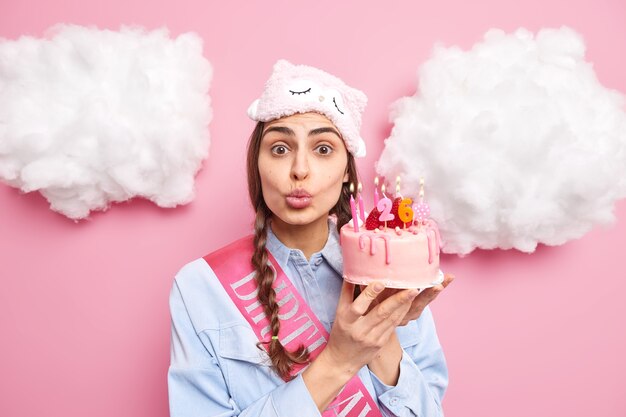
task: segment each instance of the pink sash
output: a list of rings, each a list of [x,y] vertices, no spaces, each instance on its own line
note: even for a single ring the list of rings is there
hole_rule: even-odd
[[[204,257],[205,261],[209,264],[227,293],[261,341],[269,341],[272,335],[269,322],[257,297],[258,292],[253,268],[250,261],[253,253],[253,236],[247,236]],[[312,362],[324,348],[329,338],[329,334],[292,284],[269,251],[268,252],[270,263],[276,274],[273,286],[275,290],[279,306],[279,317],[281,321],[279,340],[290,351],[295,351],[301,343],[308,347]],[[366,416],[381,417],[380,410],[359,377],[355,375],[344,387],[322,415],[326,417],[332,416],[347,417],[362,417]],[[294,367],[292,374],[297,374],[305,365]]]

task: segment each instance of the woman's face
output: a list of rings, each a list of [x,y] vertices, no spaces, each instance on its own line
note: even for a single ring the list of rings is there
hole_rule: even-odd
[[[307,225],[320,220],[325,222],[330,210],[336,205],[341,193],[342,183],[348,180],[347,165],[348,158],[347,151],[338,131],[332,122],[321,114],[310,112],[286,117],[266,123],[261,141],[258,164],[264,201],[274,216],[274,220],[278,220],[290,225]]]

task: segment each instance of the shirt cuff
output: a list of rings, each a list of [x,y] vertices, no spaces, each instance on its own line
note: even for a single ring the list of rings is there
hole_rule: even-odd
[[[297,377],[276,389],[272,393],[272,402],[276,411],[276,415],[280,417],[292,417],[294,414],[294,405],[296,405],[298,416],[307,417],[322,417],[304,381],[301,372]]]
[[[379,397],[383,394],[395,387],[386,384],[381,381],[377,376],[375,373],[370,370],[369,371],[371,376],[374,389],[377,397]],[[402,366],[401,363],[400,366]]]
[[[400,364],[400,371],[398,381],[396,386],[390,386],[385,384],[381,381],[372,372],[372,380],[379,402],[383,405],[396,416],[441,416],[441,409],[434,400],[427,384],[420,370],[407,353],[403,350],[403,354]]]

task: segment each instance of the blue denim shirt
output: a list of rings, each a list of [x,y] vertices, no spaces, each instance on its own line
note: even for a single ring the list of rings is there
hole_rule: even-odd
[[[186,264],[175,276],[169,299],[172,324],[171,331],[171,360],[168,372],[170,417],[243,416],[317,417],[321,415],[300,374],[293,381],[285,382],[272,371],[267,353],[255,347],[258,340],[253,330],[231,301],[208,264],[201,258]],[[397,329],[398,338],[403,349],[399,379],[396,386],[385,385],[365,366],[357,372],[364,385],[379,405],[384,416],[412,416],[429,417],[442,416],[441,402],[448,383],[447,368],[443,352],[439,343],[430,309],[426,308],[419,318]],[[329,218],[329,236],[323,249],[307,260],[302,251],[285,247],[269,229],[267,247],[291,281],[329,332],[334,321],[336,307],[342,284],[342,256],[335,224]]]

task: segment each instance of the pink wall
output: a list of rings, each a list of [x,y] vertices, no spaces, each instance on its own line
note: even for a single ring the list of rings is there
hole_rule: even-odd
[[[253,126],[245,114],[278,57],[322,67],[364,90],[370,98],[363,129],[369,156],[358,164],[365,182],[372,184],[373,165],[391,128],[387,120],[387,106],[399,96],[414,94],[416,67],[428,58],[434,41],[469,47],[491,26],[511,31],[521,26],[534,30],[567,24],[585,36],[589,56],[603,85],[626,92],[626,3],[622,0],[490,1],[387,2],[395,6],[379,7],[358,2],[311,2],[296,7],[289,1],[171,2],[112,0],[105,2],[0,0],[0,36],[12,38],[25,34],[40,36],[45,28],[61,21],[117,29],[121,23],[135,23],[151,28],[166,24],[174,34],[195,30],[205,39],[205,53],[216,69],[211,93],[214,105],[211,157],[197,178],[197,199],[189,206],[173,210],[160,209],[142,200],[119,205],[78,225],[49,210],[39,194],[20,195],[16,190],[0,184],[0,371],[0,416],[83,416],[152,417],[167,416],[166,372],[169,359],[169,315],[167,301],[173,275],[181,265],[247,232],[251,223],[243,176],[245,142]],[[444,257],[442,264],[459,278],[433,306],[441,339],[449,360],[451,382],[444,404],[447,417],[489,416],[626,416],[623,376],[626,372],[626,325],[626,267],[623,247],[626,242],[626,200],[617,205],[617,224],[610,229],[597,229],[583,238],[559,247],[540,247],[534,255],[500,251],[478,251],[465,258]],[[218,206],[215,198],[228,195],[228,205]]]

